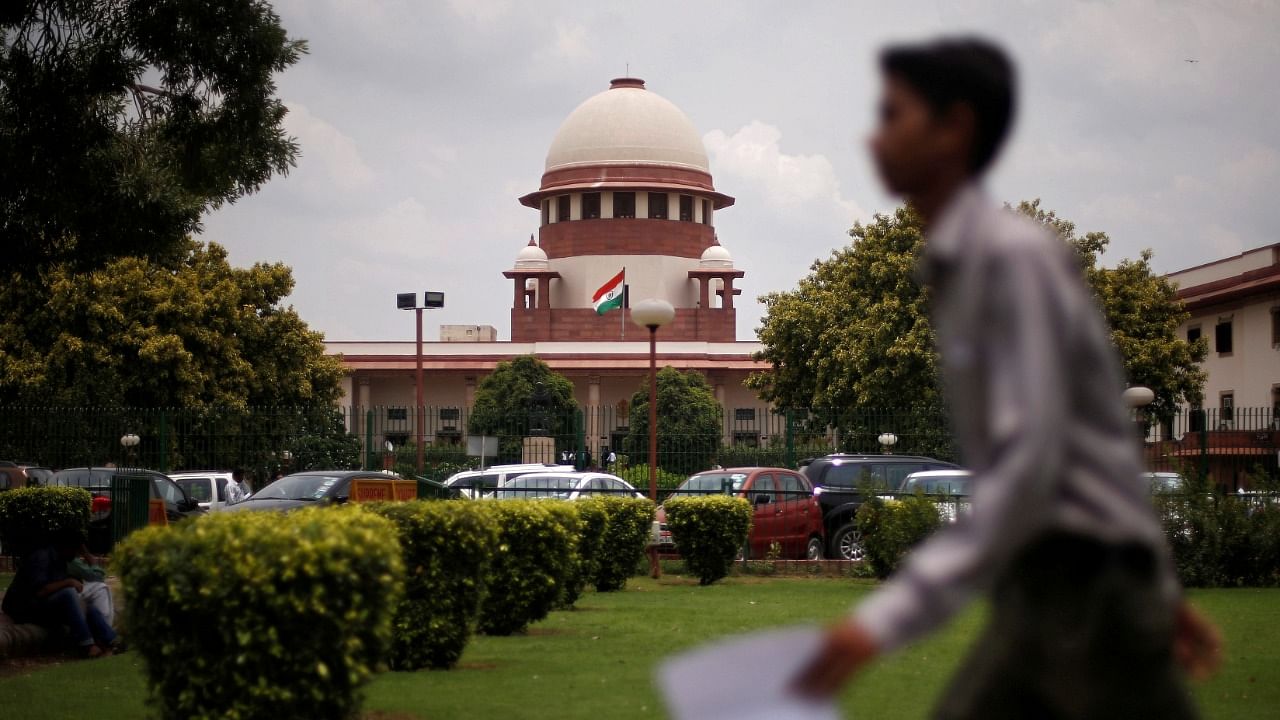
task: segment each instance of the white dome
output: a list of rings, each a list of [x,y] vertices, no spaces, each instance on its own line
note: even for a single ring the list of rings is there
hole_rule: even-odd
[[[717,244],[709,247],[702,253],[699,265],[702,268],[725,268],[729,269],[733,268],[733,261],[731,255],[727,249]]]
[[[515,269],[544,270],[548,268],[549,264],[548,257],[545,251],[532,243],[520,249],[515,262]]]
[[[630,78],[613,80],[611,88],[588,99],[576,108],[563,122],[551,144],[545,163],[545,171],[585,165],[614,164],[638,164],[679,166],[709,173],[709,165],[704,145],[694,125],[682,111],[668,100],[644,88],[643,81]]]

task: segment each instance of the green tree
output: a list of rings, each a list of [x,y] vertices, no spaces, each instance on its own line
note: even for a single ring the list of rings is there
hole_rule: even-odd
[[[498,364],[494,371],[479,382],[467,429],[473,435],[500,436],[500,456],[507,459],[518,459],[521,453],[522,438],[536,432],[555,437],[557,452],[576,446],[578,406],[572,382],[535,356],[525,355]]]
[[[0,235],[5,238],[5,265],[14,275],[29,278],[48,265],[73,263],[77,269],[92,268],[124,255],[170,260],[185,253],[184,238],[198,230],[202,213],[255,191],[274,174],[286,172],[294,163],[298,148],[281,125],[287,109],[277,97],[273,76],[298,61],[306,43],[288,38],[269,2],[259,0],[28,0],[4,3],[0,13],[0,177]]]
[[[942,422],[937,409],[941,399],[933,334],[928,322],[928,292],[915,281],[914,271],[924,245],[920,217],[905,207],[853,227],[851,245],[835,250],[828,259],[817,261],[795,290],[770,293],[762,298],[767,312],[758,335],[765,347],[758,357],[773,364],[772,371],[753,374],[747,382],[765,399],[783,408],[819,410],[819,420],[846,431],[876,433],[875,421],[847,410],[913,407],[907,417],[896,420],[921,432]],[[1203,341],[1193,344],[1178,337],[1175,330],[1187,315],[1170,281],[1151,272],[1149,250],[1138,260],[1125,260],[1110,269],[1101,265],[1100,257],[1110,241],[1104,232],[1077,234],[1074,225],[1041,208],[1038,201],[1020,203],[1017,210],[1052,230],[1077,251],[1085,279],[1097,295],[1130,382],[1150,386],[1157,395],[1150,414],[1159,420],[1171,416],[1179,403],[1198,401],[1204,375],[1197,365],[1206,355]]]
[[[63,263],[47,269],[39,286],[15,284],[0,287],[0,404],[160,407],[220,407],[332,405],[339,396],[343,368],[338,358],[326,356],[321,334],[310,330],[293,309],[282,304],[294,286],[290,269],[282,264],[257,264],[248,269],[232,268],[223,247],[187,240],[178,261],[171,265],[134,257],[121,257],[93,271],[78,271]],[[28,292],[39,293],[34,303]]]
[[[666,471],[685,474],[709,469],[721,444],[723,429],[723,411],[705,377],[697,371],[682,372],[668,366],[657,373],[658,459],[660,467]],[[626,446],[633,462],[640,464],[647,458],[649,430],[649,389],[647,379],[632,397],[630,405],[629,433],[626,439]]]

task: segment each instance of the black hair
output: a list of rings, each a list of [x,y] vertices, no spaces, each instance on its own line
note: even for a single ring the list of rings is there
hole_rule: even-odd
[[[74,528],[59,528],[52,533],[50,539],[53,546],[59,550],[66,549],[74,549],[78,550],[85,542],[85,535],[81,530]]]
[[[968,168],[975,174],[981,174],[994,160],[1012,124],[1016,106],[1016,70],[1005,52],[991,42],[976,38],[943,38],[926,43],[889,46],[880,55],[880,66],[884,73],[900,79],[921,95],[935,113],[943,113],[957,103],[971,106],[975,119],[975,135]]]
[[[242,480],[244,476],[244,469],[237,468],[232,471],[232,479],[238,482]]]

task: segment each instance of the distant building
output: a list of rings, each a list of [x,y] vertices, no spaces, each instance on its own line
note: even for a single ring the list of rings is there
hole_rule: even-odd
[[[494,267],[512,286],[511,341],[499,341],[491,326],[443,326],[439,342],[425,343],[425,436],[434,444],[461,442],[465,411],[472,406],[477,383],[501,362],[526,354],[535,355],[574,382],[578,402],[587,409],[584,432],[587,449],[598,458],[603,448],[617,448],[628,427],[628,402],[648,375],[648,332],[630,322],[629,301],[661,297],[676,307],[676,319],[658,332],[658,364],[704,373],[726,411],[725,442],[761,443],[766,408],[743,383],[749,373],[769,367],[753,359],[761,344],[736,340],[737,283],[745,276],[716,237],[714,214],[733,205],[735,199],[716,190],[698,130],[674,104],[649,90],[641,79],[621,77],[572,111],[552,139],[538,188],[518,200],[539,214],[537,237],[511,248],[516,257],[509,268]],[[341,355],[348,370],[342,403],[352,408],[352,429],[379,447],[388,439],[395,445],[414,435],[413,423],[415,344],[407,341],[326,342],[329,352]],[[624,308],[599,316],[593,307],[593,292],[625,270]]]
[[[441,325],[439,329],[441,342],[497,342],[497,329],[490,325]]]
[[[1236,408],[1266,415],[1268,424],[1280,418],[1280,244],[1274,244],[1224,259],[1173,273],[1167,276],[1178,288],[1178,293],[1192,316],[1179,330],[1188,339],[1207,338],[1209,353],[1202,367],[1208,375],[1204,395],[1205,408],[1216,409],[1216,418],[1224,430],[1240,422]]]

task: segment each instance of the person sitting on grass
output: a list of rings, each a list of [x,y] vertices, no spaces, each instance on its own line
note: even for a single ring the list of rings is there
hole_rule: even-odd
[[[119,644],[119,639],[108,618],[103,615],[96,603],[86,602],[83,582],[68,575],[68,563],[77,557],[84,545],[84,538],[77,532],[63,532],[56,535],[52,544],[29,553],[23,560],[3,600],[3,612],[19,623],[32,623],[52,629],[67,627],[85,657],[94,658],[110,655]]]

